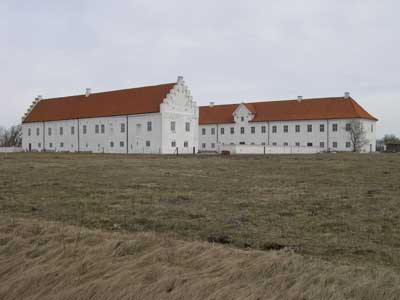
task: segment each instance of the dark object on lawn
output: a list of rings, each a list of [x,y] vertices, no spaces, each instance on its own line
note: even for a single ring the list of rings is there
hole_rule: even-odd
[[[224,150],[220,153],[223,155],[230,155],[231,154],[230,151],[226,150]]]
[[[208,236],[207,240],[209,243],[213,243],[228,244],[232,243],[232,241],[230,237],[224,234],[210,234],[212,235]]]
[[[261,249],[265,251],[274,250],[280,250],[286,247],[275,242],[266,242],[264,243],[260,246]]]

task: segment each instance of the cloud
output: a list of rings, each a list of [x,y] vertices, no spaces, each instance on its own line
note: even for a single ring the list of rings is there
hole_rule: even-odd
[[[393,112],[400,109],[397,97],[400,91],[400,62],[397,58],[400,48],[400,22],[395,14],[400,8],[400,3],[393,1],[352,0],[326,1],[309,0],[299,1],[165,1],[67,1],[7,1],[0,2],[0,59],[2,90],[0,124],[7,125],[17,122],[35,96],[40,93],[47,97],[83,93],[85,87],[92,87],[93,91],[99,91],[175,81],[177,75],[184,75],[198,103],[205,104],[212,100],[218,103],[247,100],[264,100],[293,98],[300,94],[306,97],[338,96],[348,91],[370,112],[380,119],[378,126],[380,135],[389,132],[400,135],[400,127]]]

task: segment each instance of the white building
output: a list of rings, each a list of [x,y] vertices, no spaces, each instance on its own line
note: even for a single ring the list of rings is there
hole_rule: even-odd
[[[182,77],[175,83],[92,94],[88,88],[85,94],[75,96],[43,100],[40,96],[34,101],[23,119],[22,125],[23,135],[23,150],[28,151],[58,151],[108,153],[160,153],[164,154],[197,152],[198,142],[198,108],[191,95]]]
[[[212,104],[198,108],[181,76],[176,83],[99,93],[91,93],[90,88],[82,95],[43,100],[40,96],[34,101],[23,119],[23,150],[28,151],[54,151],[112,153],[151,153],[155,154],[194,153],[201,151],[220,152],[224,150],[239,153],[304,153],[313,153],[325,151],[352,151],[353,147],[349,132],[349,126],[353,120],[360,120],[366,133],[366,142],[360,151],[367,152],[375,152],[377,119],[364,110],[347,92],[344,97],[329,98],[289,100],[220,105]]]
[[[199,151],[213,151],[230,150],[235,147],[247,147],[249,153],[259,153],[263,150],[269,153],[303,153],[331,151],[353,151],[353,145],[350,138],[349,127],[353,120],[360,120],[363,125],[367,142],[362,147],[361,152],[374,152],[376,145],[376,123],[377,119],[364,110],[347,92],[344,97],[333,98],[305,99],[300,97],[296,100],[217,105],[212,104],[200,107],[199,132]]]

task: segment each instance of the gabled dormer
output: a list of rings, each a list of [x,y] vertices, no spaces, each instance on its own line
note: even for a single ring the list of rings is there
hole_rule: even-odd
[[[255,116],[255,110],[252,106],[251,104],[242,103],[234,110],[233,115],[233,116],[235,123],[246,123],[252,121]]]

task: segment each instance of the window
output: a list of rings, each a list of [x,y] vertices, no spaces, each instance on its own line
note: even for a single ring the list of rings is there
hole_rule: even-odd
[[[206,143],[202,143],[202,148],[205,149],[206,147]]]
[[[206,135],[206,128],[202,128],[202,135]]]
[[[97,123],[95,126],[95,133],[98,134],[99,132],[99,126]]]
[[[351,129],[351,124],[350,123],[346,123],[346,128],[345,126],[346,130],[346,131],[350,131]]]
[[[146,147],[150,147],[150,141],[147,140],[146,143]]]
[[[49,143],[49,148],[52,148],[53,147],[53,143]]]
[[[176,147],[176,142],[174,139],[171,143],[171,147]]]
[[[350,148],[351,146],[351,142],[346,142],[346,148]]]
[[[241,117],[241,122],[244,122],[244,117]]]
[[[261,133],[266,133],[266,126],[261,126]]]
[[[338,130],[338,124],[334,123],[333,125],[332,123],[332,130],[333,132],[337,132]]]
[[[120,125],[121,133],[125,133],[125,123],[121,123]]]
[[[243,141],[238,143],[241,145],[245,145],[245,142]]]
[[[74,135],[75,133],[75,128],[73,125],[71,128],[71,135]]]
[[[320,142],[320,148],[324,148],[325,147],[325,143],[324,142]]]
[[[83,125],[82,130],[83,130],[83,134],[86,134],[87,132],[87,125]]]
[[[284,125],[284,133],[288,133],[288,125]]]
[[[265,146],[267,144],[264,142],[262,142],[261,145]]]
[[[41,143],[38,143],[38,148],[41,148]]]
[[[63,127],[60,127],[59,130],[59,135],[63,135]]]
[[[51,136],[52,134],[52,130],[49,126],[48,131],[48,136]]]
[[[224,128],[222,126],[220,131],[221,133],[221,135],[224,135]]]
[[[324,124],[320,124],[320,132],[324,132],[325,130],[325,125]]]
[[[176,128],[176,122],[175,121],[171,121],[170,126],[171,131],[174,132],[175,132]]]
[[[36,128],[36,135],[39,136],[40,134],[40,128]]]
[[[64,147],[64,143],[62,141],[60,144],[60,148],[63,148]]]
[[[233,134],[234,134],[234,127],[231,127],[230,129],[230,133]]]
[[[185,128],[186,132],[190,132],[190,122],[186,122],[185,124]]]
[[[211,148],[214,149],[215,147],[215,143],[211,143]]]
[[[296,142],[295,145],[296,147],[300,147],[300,142]]]
[[[307,147],[313,147],[313,143],[307,143]]]
[[[275,142],[272,143],[273,146],[277,146],[277,143]]]
[[[307,125],[307,130],[308,132],[312,132],[312,125],[310,124]]]
[[[255,145],[254,141],[253,143],[252,141],[251,145]]]
[[[124,141],[120,141],[120,146],[121,148],[124,147]]]
[[[211,128],[211,135],[215,135],[215,128]]]
[[[275,126],[272,126],[272,133],[277,133],[277,126],[273,125]]]
[[[295,132],[298,133],[300,132],[300,125],[295,125]]]
[[[375,125],[371,124],[371,132],[374,132],[374,126]]]
[[[152,131],[152,123],[153,122],[149,121],[147,123],[147,131],[150,132]]]
[[[114,146],[114,142],[112,140],[110,143],[110,147],[113,148]]]
[[[103,124],[101,124],[101,133],[104,134],[105,132],[105,125]]]
[[[284,142],[284,146],[288,146],[288,143],[286,142]]]
[[[333,142],[333,145],[332,143],[333,148],[337,148],[338,145],[337,142]]]
[[[184,141],[184,147],[187,148],[188,148],[188,143],[189,145],[188,141]]]
[[[31,136],[31,128],[28,128],[28,136]]]
[[[245,128],[243,127],[240,128],[240,133],[243,134],[245,133]]]
[[[255,134],[255,128],[253,125],[251,128],[251,133],[254,134]]]

